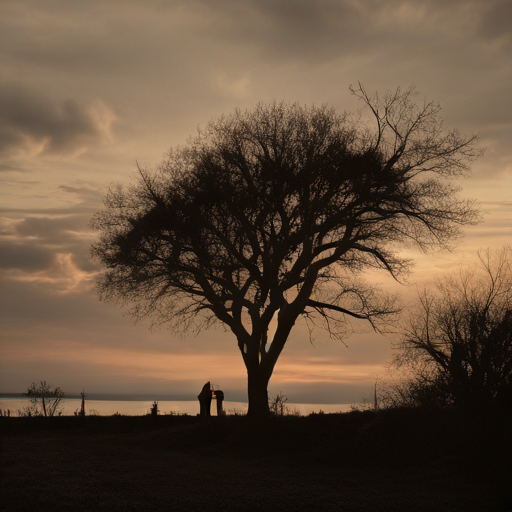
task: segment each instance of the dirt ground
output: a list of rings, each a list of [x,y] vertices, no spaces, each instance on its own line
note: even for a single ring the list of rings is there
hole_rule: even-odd
[[[408,511],[509,511],[512,504],[512,473],[510,469],[510,444],[506,444],[509,417],[500,417],[486,423],[462,416],[444,415],[433,418],[431,413],[394,414],[352,413],[301,418],[276,418],[264,424],[251,424],[244,418],[213,418],[207,422],[191,417],[2,418],[0,510],[165,510],[180,511],[265,510]]]

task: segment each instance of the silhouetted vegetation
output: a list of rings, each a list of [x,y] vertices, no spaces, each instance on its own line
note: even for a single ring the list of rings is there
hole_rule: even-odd
[[[373,129],[346,114],[337,114],[333,109],[274,103],[214,120],[183,148],[174,149],[155,171],[139,168],[138,183],[127,189],[113,187],[105,198],[105,209],[95,216],[91,226],[100,232],[100,240],[92,246],[92,253],[106,268],[99,282],[100,299],[130,305],[135,318],[147,317],[177,329],[203,329],[218,321],[233,331],[248,374],[248,415],[260,417],[269,415],[267,386],[276,363],[297,320],[302,317],[312,325],[322,324],[334,337],[344,337],[354,329],[349,319],[367,320],[376,329],[383,328],[397,310],[393,297],[385,296],[359,279],[368,268],[379,268],[397,278],[408,264],[396,251],[400,243],[413,243],[422,247],[443,246],[458,236],[460,227],[477,219],[473,203],[458,199],[450,180],[468,172],[468,162],[479,154],[473,137],[463,138],[456,131],[444,132],[439,114],[440,107],[432,103],[416,104],[414,89],[370,97],[362,86],[351,91],[361,99],[373,122]],[[269,326],[275,317],[278,325],[272,340],[268,339]]]
[[[22,409],[18,411],[18,416],[38,416],[51,417],[59,413],[59,409],[61,406],[61,401],[65,394],[60,387],[55,387],[45,381],[42,381],[38,384],[32,383],[25,394],[26,396],[30,397],[30,405],[26,406]]]
[[[288,402],[288,397],[280,392],[276,396],[269,399],[269,407],[271,416],[281,416],[289,415],[300,416],[300,412],[295,409],[290,409]]]
[[[284,395],[280,392],[274,397],[269,399],[269,407],[271,415],[278,416],[284,416],[288,411],[288,406],[286,405],[288,401],[288,397]]]
[[[470,405],[479,407],[496,404],[512,409],[512,248],[506,247],[500,252],[480,251],[478,265],[461,267],[458,274],[437,280],[435,292],[425,290],[419,297],[418,305],[410,314],[397,349],[394,365],[398,370],[395,381],[381,388],[381,403],[390,406],[406,405],[410,406],[425,405],[431,406]]]

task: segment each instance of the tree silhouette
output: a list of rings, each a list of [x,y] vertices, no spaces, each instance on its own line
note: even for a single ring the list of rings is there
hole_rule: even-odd
[[[100,232],[100,240],[92,246],[92,253],[106,268],[99,281],[100,299],[130,305],[134,318],[151,317],[174,328],[206,328],[218,320],[234,333],[248,373],[249,416],[269,415],[267,386],[277,360],[298,318],[313,322],[320,319],[333,336],[343,337],[351,331],[350,318],[366,320],[377,330],[396,309],[394,301],[357,279],[367,268],[381,269],[397,278],[407,267],[407,262],[395,253],[400,244],[412,242],[424,248],[445,245],[460,234],[459,227],[477,220],[473,203],[458,199],[449,179],[468,173],[468,162],[479,154],[474,145],[475,137],[463,138],[456,131],[444,132],[438,117],[439,107],[429,102],[417,107],[413,88],[371,98],[361,86],[351,92],[361,98],[376,126],[372,129],[347,114],[340,114],[328,107],[305,107],[283,103],[261,104],[251,111],[239,112],[214,120],[184,147],[172,150],[155,171],[139,167],[138,183],[128,188],[112,187],[105,199],[105,209],[94,216],[91,226]],[[267,338],[272,319],[278,323],[272,339]]]
[[[61,401],[65,394],[60,387],[55,387],[45,381],[42,381],[38,384],[32,383],[25,394],[25,396],[30,397],[31,406],[26,413],[29,415],[51,417],[57,413],[61,405]]]
[[[409,317],[399,344],[395,364],[399,368],[412,370],[413,379],[393,391],[397,401],[408,405],[487,404],[493,403],[502,396],[509,396],[512,390],[512,248],[506,247],[499,252],[480,251],[478,265],[461,267],[459,273],[437,281],[435,291],[426,290],[420,294],[418,304]]]

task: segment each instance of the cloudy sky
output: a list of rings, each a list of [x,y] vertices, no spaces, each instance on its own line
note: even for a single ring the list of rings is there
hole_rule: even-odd
[[[99,267],[89,259],[89,246],[96,235],[87,228],[91,217],[102,205],[101,199],[112,182],[129,183],[137,162],[155,166],[170,147],[182,144],[212,117],[274,99],[305,104],[330,104],[342,111],[355,111],[359,106],[348,87],[361,81],[368,91],[386,91],[415,84],[421,95],[442,105],[445,125],[469,135],[478,133],[486,155],[473,165],[473,176],[460,182],[463,196],[479,199],[484,221],[466,230],[466,237],[454,252],[426,255],[408,251],[417,263],[409,285],[401,290],[407,300],[435,274],[451,271],[462,259],[470,259],[479,247],[499,248],[512,241],[512,0],[151,0],[44,0],[2,0],[0,7],[0,392],[23,392],[32,381],[45,379],[73,394],[85,388],[90,392],[170,394],[193,398],[208,379],[225,390],[227,401],[245,400],[245,369],[232,334],[217,330],[179,339],[165,331],[150,331],[147,324],[134,325],[116,306],[98,302],[93,283]],[[292,402],[347,403],[360,400],[383,372],[393,338],[369,333],[350,337],[346,347],[319,334],[312,344],[305,328],[298,325],[279,360],[269,388],[272,395],[282,390]]]

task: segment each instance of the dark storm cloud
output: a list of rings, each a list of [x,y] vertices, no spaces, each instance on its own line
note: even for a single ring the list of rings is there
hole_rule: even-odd
[[[72,152],[83,148],[88,143],[99,140],[101,136],[101,131],[89,108],[72,99],[66,100],[60,104],[52,101],[39,93],[16,85],[0,85],[0,153],[24,147],[31,144],[41,145],[45,153],[63,153]]]

